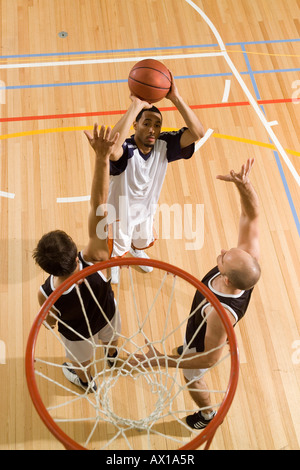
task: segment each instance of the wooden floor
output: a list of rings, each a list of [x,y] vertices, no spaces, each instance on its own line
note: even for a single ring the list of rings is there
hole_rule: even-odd
[[[255,291],[247,315],[236,329],[241,357],[240,376],[237,393],[224,424],[218,429],[211,449],[272,449],[300,450],[300,322],[299,310],[300,249],[299,236],[300,104],[292,101],[300,96],[300,5],[298,0],[195,0],[194,6],[187,0],[51,0],[2,0],[0,7],[1,22],[0,99],[1,120],[0,155],[1,263],[0,280],[0,375],[1,405],[0,449],[62,449],[61,445],[48,431],[33,408],[25,380],[24,353],[30,328],[38,311],[37,290],[45,277],[32,261],[32,252],[42,234],[57,227],[67,231],[81,247],[87,242],[88,201],[79,199],[90,194],[93,158],[82,131],[97,122],[113,126],[130,104],[126,79],[131,66],[142,57],[159,57],[173,73],[180,93],[212,134],[190,161],[170,164],[159,203],[186,205],[204,204],[204,226],[200,225],[198,239],[190,240],[186,232],[179,240],[172,232],[169,240],[163,237],[148,251],[151,257],[176,265],[200,278],[213,265],[220,249],[236,245],[239,202],[233,187],[215,179],[215,175],[239,168],[248,157],[255,157],[252,179],[259,195],[261,207],[261,253],[262,277]],[[157,104],[163,111],[163,126],[168,129],[178,128],[184,124],[179,114],[167,99]],[[221,48],[222,40],[228,54],[217,55]],[[152,323],[153,335],[160,325]]]

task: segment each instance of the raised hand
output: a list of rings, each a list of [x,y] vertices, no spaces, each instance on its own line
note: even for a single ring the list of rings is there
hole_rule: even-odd
[[[225,175],[217,175],[216,178],[225,181],[229,182],[233,182],[237,184],[243,185],[250,181],[249,177],[251,169],[254,163],[254,158],[247,160],[246,164],[243,164],[239,173],[237,173],[233,170],[231,170],[229,174]]]
[[[130,98],[133,103],[141,106],[141,109],[151,109],[151,108],[153,105],[144,100],[141,99],[131,93],[130,96]]]
[[[118,131],[112,138],[111,135],[112,131],[110,127],[105,128],[104,124],[101,127],[99,132],[98,129],[98,123],[94,123],[93,136],[91,136],[89,132],[85,131],[84,132],[91,146],[94,150],[98,156],[105,157],[109,157],[113,150],[114,146],[118,140],[119,136]]]

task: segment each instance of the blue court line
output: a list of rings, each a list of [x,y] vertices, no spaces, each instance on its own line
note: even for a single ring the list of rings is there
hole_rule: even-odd
[[[295,42],[299,42],[300,40],[300,38],[296,38],[292,39],[288,39],[270,40],[255,41],[239,42],[229,43],[225,44],[228,46],[243,45],[251,45],[256,44],[254,45],[262,44],[281,43]]]
[[[300,224],[298,216],[295,207],[288,185],[280,159],[277,151],[273,151],[275,158],[279,171],[284,188],[291,210],[297,229],[299,235],[300,237]],[[257,101],[261,99],[261,97],[255,79],[246,50],[245,46],[241,45],[243,51],[243,55],[246,63],[249,75],[251,79],[252,85],[254,89]],[[265,115],[266,115],[265,111],[263,106],[261,104],[261,108]],[[272,143],[271,139],[269,138],[270,143]]]
[[[50,84],[21,85],[16,85],[0,86],[0,91],[1,89],[10,90],[22,89],[43,88],[56,87],[67,86],[76,86],[93,85],[110,84],[123,83],[127,82],[127,78],[125,79],[103,80],[98,81],[76,82],[48,83]],[[252,81],[254,86],[256,86],[255,81],[253,75],[258,74],[274,73],[293,72],[299,72],[300,68],[294,68],[292,69],[281,69],[273,70],[249,71],[240,72],[241,75],[250,75]],[[184,79],[202,78],[221,77],[232,77],[233,75],[230,71],[225,73],[202,74],[174,76],[175,80]]]
[[[135,52],[168,50],[172,50],[196,48],[219,47],[219,44],[197,44],[195,45],[165,46],[156,47],[134,48],[121,49],[99,50],[80,51],[66,52],[42,53],[30,54],[8,55],[4,56],[0,56],[0,58],[5,59],[19,58],[42,57],[69,56],[78,55],[97,54],[114,53]],[[278,43],[299,42],[300,38],[295,38],[293,39],[284,39],[274,40],[256,41],[240,42],[226,43],[226,46],[239,46],[244,45],[265,44]]]

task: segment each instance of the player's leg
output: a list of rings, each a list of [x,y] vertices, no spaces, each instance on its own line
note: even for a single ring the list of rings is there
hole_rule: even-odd
[[[116,305],[116,311],[114,316],[106,326],[99,331],[98,336],[99,339],[106,348],[107,357],[107,361],[110,367],[111,367],[115,364],[118,353],[118,347],[117,349],[118,344],[119,336],[121,332],[121,319],[119,311]]]
[[[132,242],[130,252],[131,255],[137,258],[149,259],[149,257],[144,250],[152,246],[157,238],[154,231],[153,226],[153,216],[149,216],[144,222],[135,226],[132,235]],[[139,266],[143,271],[148,273],[153,271],[153,268],[149,266]]]
[[[91,372],[91,360],[93,352],[93,348],[92,343],[84,340],[76,341],[70,341],[62,335],[60,335],[65,347],[66,356],[69,361],[63,364],[63,373],[69,381],[85,390],[89,389],[91,391],[96,389],[96,385],[93,380]],[[98,340],[98,336],[95,334],[93,338],[96,345]]]
[[[201,429],[206,427],[216,414],[212,407],[210,396],[207,385],[203,377],[201,377],[204,371],[198,370],[192,370],[184,369],[184,378],[187,384],[189,393],[191,397],[196,404],[199,408],[199,411],[193,414],[186,417],[186,421],[189,426],[195,429]]]
[[[110,257],[112,258],[117,257],[121,257],[130,251],[132,235],[133,228],[127,228],[127,233],[120,221],[117,221],[111,225],[109,230],[110,234],[109,243],[108,243],[110,250]],[[117,265],[116,267],[111,268],[111,284],[118,284],[119,280],[120,269]]]

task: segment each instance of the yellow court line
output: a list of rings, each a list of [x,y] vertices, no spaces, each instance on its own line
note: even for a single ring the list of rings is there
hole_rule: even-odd
[[[2,135],[0,136],[0,140],[4,140],[12,138],[30,136],[34,135],[38,135],[52,133],[56,133],[63,132],[91,130],[93,129],[93,126],[80,126],[78,127],[67,127],[57,128],[45,129],[29,131],[22,132],[9,134]]]
[[[266,143],[249,139],[232,136],[214,133],[213,136],[216,138],[226,139],[253,145],[271,149],[275,150],[277,149],[275,145],[268,143]],[[300,152],[293,150],[289,149],[285,149],[286,152],[292,155],[296,156],[300,156]]]
[[[51,133],[56,133],[76,131],[92,130],[94,126],[79,126],[75,127],[66,127],[46,129],[30,131],[9,134],[1,135],[0,140],[5,140],[13,138],[29,136],[46,134]],[[266,148],[273,150],[277,150],[276,149],[275,145],[271,144],[244,138],[216,133],[213,133],[212,136],[216,138],[234,141]],[[300,152],[293,150],[289,149],[285,149],[286,152],[294,156],[300,156]],[[163,128],[162,131],[173,131],[177,129],[171,128]]]

